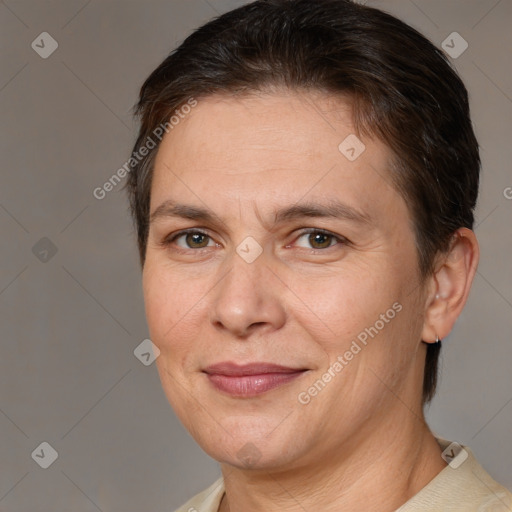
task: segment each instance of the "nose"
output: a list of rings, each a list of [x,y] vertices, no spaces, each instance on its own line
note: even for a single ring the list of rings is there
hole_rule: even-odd
[[[210,316],[210,320],[215,329],[225,331],[239,338],[245,338],[254,332],[270,332],[281,327],[286,322],[286,312],[283,302],[284,295],[283,290],[284,286],[282,282],[269,267],[264,254],[260,255],[255,261],[249,263],[234,252],[230,270],[214,289],[213,302]]]

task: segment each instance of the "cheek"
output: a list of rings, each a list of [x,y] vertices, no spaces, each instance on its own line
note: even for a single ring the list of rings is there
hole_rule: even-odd
[[[343,399],[347,405],[355,401],[355,395],[371,401],[388,392],[375,373],[391,385],[398,380],[414,357],[415,324],[413,298],[408,293],[410,278],[405,271],[401,273],[393,266],[382,264],[353,267],[347,272],[315,280],[320,286],[306,286],[305,282],[297,290],[297,295],[308,298],[306,302],[312,310],[305,308],[298,317],[298,321],[322,350],[323,354],[318,360],[320,371],[326,371],[339,357],[343,358],[343,370],[330,390],[335,400]],[[360,403],[356,400],[356,410]]]
[[[195,332],[190,326],[194,323],[200,309],[201,298],[204,294],[202,286],[192,280],[188,280],[178,273],[168,269],[160,269],[154,270],[150,267],[143,273],[143,290],[147,323],[152,341],[163,353],[168,352],[178,353],[186,346],[190,346],[190,335],[185,334]]]
[[[294,279],[294,292],[304,305],[295,311],[297,317],[300,317],[300,323],[308,329],[314,329],[318,332],[314,337],[323,344],[326,351],[339,353],[347,343],[349,344],[359,333],[379,319],[379,315],[386,312],[392,305],[396,299],[392,288],[386,277],[389,273],[382,271],[376,272],[371,270],[370,266],[359,265],[341,273],[314,277],[314,281]],[[322,333],[326,335],[317,336]]]

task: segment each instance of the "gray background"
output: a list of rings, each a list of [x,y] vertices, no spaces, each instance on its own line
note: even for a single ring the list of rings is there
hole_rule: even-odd
[[[179,41],[207,19],[245,2],[216,0],[164,1],[40,1],[6,0],[0,3],[1,56],[0,115],[2,120],[0,202],[1,247],[0,310],[2,353],[0,361],[0,511],[171,511],[220,475],[219,467],[200,450],[175,417],[162,392],[155,366],[144,366],[132,352],[147,337],[136,248],[125,197],[119,186],[100,201],[92,195],[127,159],[136,133],[130,112],[142,81]],[[427,417],[436,434],[469,445],[492,476],[512,488],[512,343],[511,200],[505,197],[512,186],[512,153],[511,0],[406,0],[368,2],[391,12],[423,32],[438,46],[455,30],[469,42],[469,48],[453,61],[470,91],[474,123],[482,150],[483,170],[476,231],[482,247],[482,257],[468,305],[444,346],[442,382]],[[58,459],[47,469],[40,468],[30,454],[45,440],[58,452]],[[44,60],[30,46],[44,30],[60,44],[53,55]]]

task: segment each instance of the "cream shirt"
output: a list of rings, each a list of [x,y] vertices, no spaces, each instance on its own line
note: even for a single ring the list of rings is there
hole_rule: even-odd
[[[464,451],[459,455],[435,477],[423,489],[394,512],[512,512],[512,493],[496,482],[491,477],[479,464],[472,453],[467,447],[463,446],[468,456],[458,465],[464,456]],[[217,512],[224,493],[223,479],[221,478],[211,486],[190,500],[175,512]],[[452,443],[443,439],[437,438],[438,443],[444,451]]]

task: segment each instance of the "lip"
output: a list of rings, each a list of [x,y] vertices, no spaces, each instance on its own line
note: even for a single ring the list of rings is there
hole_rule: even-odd
[[[209,366],[203,371],[207,376],[211,384],[218,390],[231,396],[242,397],[253,397],[269,391],[290,382],[303,374],[308,369],[302,368],[295,368],[278,365],[272,363],[260,362],[241,365],[230,362],[224,362]]]

